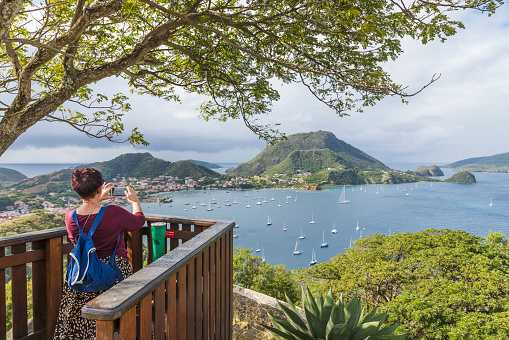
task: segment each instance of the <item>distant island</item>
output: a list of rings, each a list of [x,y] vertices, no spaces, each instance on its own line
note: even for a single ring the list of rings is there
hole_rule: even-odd
[[[18,182],[27,178],[28,177],[18,171],[11,169],[0,167],[0,183],[5,182]]]
[[[190,159],[186,160],[189,161],[195,164],[211,169],[217,169],[222,167],[220,165],[203,161],[196,160]]]
[[[490,156],[471,158],[466,159],[462,160],[446,165],[445,167],[452,168],[457,171],[484,172],[509,172],[509,152],[507,153],[503,153]]]
[[[444,182],[456,183],[465,184],[473,184],[477,183],[474,175],[467,171],[463,171],[453,175],[453,176],[445,180]]]

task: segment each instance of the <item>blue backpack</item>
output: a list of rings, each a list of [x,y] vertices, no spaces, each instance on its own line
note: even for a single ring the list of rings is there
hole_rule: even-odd
[[[107,264],[99,259],[92,240],[92,236],[96,229],[107,207],[103,206],[98,213],[90,230],[86,236],[78,223],[76,208],[72,212],[72,216],[79,229],[79,234],[76,239],[76,245],[70,253],[70,261],[68,267],[66,281],[71,289],[80,292],[98,292],[112,287],[115,283],[115,278],[120,282],[124,279],[114,259],[120,236],[120,232],[115,249]]]

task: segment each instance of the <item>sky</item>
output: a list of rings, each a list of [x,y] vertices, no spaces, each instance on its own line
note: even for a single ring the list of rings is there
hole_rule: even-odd
[[[281,100],[274,104],[271,114],[261,117],[261,123],[281,123],[280,130],[288,135],[296,133],[323,130],[332,132],[339,138],[385,163],[402,163],[445,164],[467,158],[509,152],[509,85],[509,5],[504,5],[492,17],[471,11],[458,14],[467,27],[443,43],[433,42],[426,45],[410,40],[403,40],[404,53],[394,62],[388,63],[386,68],[396,82],[407,85],[409,91],[416,90],[427,83],[434,74],[440,74],[440,79],[415,97],[408,98],[409,104],[403,104],[399,98],[387,98],[362,113],[352,112],[350,117],[337,117],[334,112],[318,101],[302,86],[296,84],[279,87]],[[197,109],[204,98],[194,95],[183,94],[181,104],[147,96],[132,96],[129,100],[133,108],[123,119],[127,131],[137,126],[151,144],[146,147],[112,143],[105,140],[89,138],[65,124],[40,122],[25,132],[0,158],[0,163],[69,163],[84,164],[99,161],[107,161],[125,153],[148,152],[154,156],[169,161],[194,159],[218,163],[241,163],[250,160],[266,147],[265,142],[261,140],[239,121],[220,122],[199,120]],[[120,92],[128,93],[128,86],[116,77],[98,82],[98,88],[105,93]]]

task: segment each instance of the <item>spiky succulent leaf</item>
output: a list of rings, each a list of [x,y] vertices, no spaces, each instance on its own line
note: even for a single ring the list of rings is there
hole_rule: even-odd
[[[321,314],[322,324],[327,324],[330,318],[332,310],[335,304],[331,289],[329,289],[329,291],[325,298],[323,305],[323,308]]]
[[[399,324],[394,324],[396,325],[387,326],[378,330],[378,332],[373,335],[376,336],[391,335],[399,326]]]
[[[300,315],[294,305],[294,310],[284,305],[278,301],[278,303],[281,309],[282,309],[288,320],[293,326],[303,332],[309,331],[305,324]]]
[[[372,322],[362,323],[352,329],[352,331],[353,335],[352,340],[363,340],[372,335],[376,333],[377,333],[380,322],[378,321],[374,321]]]
[[[365,323],[365,322],[378,321],[380,322],[380,325],[382,325],[386,319],[387,313],[385,312],[379,314],[375,314],[376,312],[376,307],[365,316],[365,317],[362,322]]]
[[[348,325],[348,324],[344,323],[342,324],[336,324],[326,336],[325,340],[347,340],[351,339],[352,334]]]
[[[262,324],[261,325],[272,333],[272,336],[278,340],[295,340],[296,338],[292,335],[273,327]]]
[[[309,309],[305,307],[304,309],[307,322],[308,322],[310,333],[315,337],[320,338],[325,338],[326,324],[322,323],[321,319],[310,311]]]
[[[322,294],[320,294],[317,290],[315,297],[315,301],[318,308],[318,310],[319,314],[317,315],[321,320],[322,318],[322,314],[323,310],[324,300]]]
[[[361,302],[355,295],[347,304],[345,307],[345,320],[348,324],[350,328],[351,329],[352,329],[358,325],[360,320],[362,316],[362,309]]]
[[[326,327],[326,334],[329,334],[334,326],[337,324],[340,324],[345,323],[344,313],[344,309],[341,306],[340,302],[338,301],[333,307],[331,313],[331,314]]]
[[[302,340],[316,340],[316,337],[304,332],[302,332],[294,327],[288,322],[284,320],[278,320],[277,324],[272,320],[274,326],[279,329],[279,330],[291,335],[295,338],[293,339]]]
[[[307,310],[319,318],[320,312],[318,311],[318,307],[315,300],[310,291],[309,288],[305,288],[307,289],[303,290],[302,297],[302,301],[304,309]]]

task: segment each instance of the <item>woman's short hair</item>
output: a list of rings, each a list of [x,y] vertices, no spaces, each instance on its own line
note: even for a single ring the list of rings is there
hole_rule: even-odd
[[[80,197],[86,199],[94,197],[98,189],[103,185],[104,181],[101,172],[93,168],[83,168],[74,170],[71,176],[71,183],[73,188]]]

